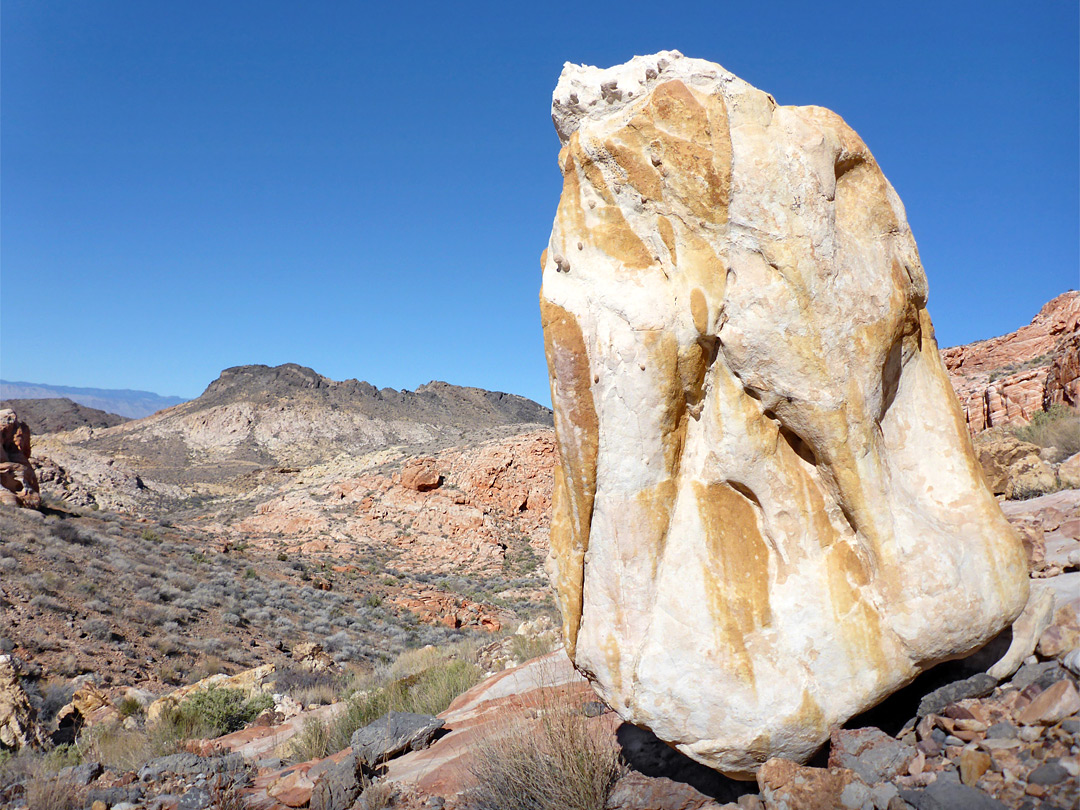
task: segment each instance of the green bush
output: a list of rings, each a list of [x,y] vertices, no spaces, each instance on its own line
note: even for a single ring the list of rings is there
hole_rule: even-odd
[[[239,730],[255,719],[258,714],[273,705],[272,695],[261,693],[248,698],[241,689],[210,687],[195,692],[182,702],[167,720],[183,738],[213,738]]]

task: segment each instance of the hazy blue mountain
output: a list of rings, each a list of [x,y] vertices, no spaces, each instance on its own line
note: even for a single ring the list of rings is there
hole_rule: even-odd
[[[0,380],[0,399],[41,399],[66,398],[85,406],[134,419],[145,417],[155,412],[188,401],[183,398],[174,396],[162,396],[152,392],[136,390],[83,388],[16,381]]]

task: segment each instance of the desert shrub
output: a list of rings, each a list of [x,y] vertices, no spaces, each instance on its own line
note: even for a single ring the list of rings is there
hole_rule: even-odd
[[[553,637],[549,635],[536,635],[516,634],[512,636],[510,655],[516,660],[522,662],[547,654],[553,649]]]
[[[182,740],[174,726],[167,723],[160,723],[149,727],[128,729],[119,724],[98,724],[92,727],[80,738],[79,743],[85,760],[99,761],[106,767],[119,772],[136,770],[148,760],[180,751]]]
[[[289,667],[278,672],[274,682],[274,690],[289,695],[303,705],[318,704],[325,705],[335,702],[342,695],[343,687],[340,677],[328,672],[312,672],[297,668]]]
[[[1054,447],[1060,450],[1064,458],[1080,451],[1080,410],[1061,403],[1053,405],[1050,410],[1036,413],[1028,424],[1013,430],[1014,435],[1021,440],[1043,447]]]
[[[273,696],[263,693],[248,698],[241,689],[210,687],[196,692],[183,701],[168,717],[166,722],[174,727],[180,736],[186,738],[212,738],[239,730],[252,721],[259,713],[273,705]]]
[[[289,757],[294,761],[323,757],[347,747],[354,732],[391,711],[410,712],[435,715],[445,710],[456,697],[477,683],[483,674],[478,665],[471,660],[452,660],[437,651],[424,651],[428,658],[429,666],[418,673],[395,678],[393,666],[383,677],[371,676],[353,685],[361,687],[346,703],[345,711],[328,725],[313,720],[298,738]],[[408,670],[417,664],[407,658],[401,668]]]
[[[95,537],[90,533],[79,528],[71,523],[64,522],[53,528],[53,534],[60,539],[68,543],[83,546],[89,546],[93,545],[97,542]]]
[[[40,593],[29,601],[31,606],[40,610],[48,610],[59,613],[70,613],[71,609],[66,605],[51,597]]]
[[[69,778],[61,777],[54,773],[43,773],[32,776],[25,788],[25,799],[29,810],[81,810],[84,803],[84,790],[78,786]]]
[[[470,769],[476,782],[472,805],[479,810],[603,810],[608,796],[623,770],[613,735],[599,724],[589,723],[577,703],[567,698],[552,698],[535,721],[522,719],[510,723],[479,744]]]
[[[71,701],[74,691],[74,685],[65,681],[54,681],[39,685],[39,690],[41,698],[41,704],[38,708],[39,721],[44,724],[51,722],[58,712]]]
[[[82,629],[90,636],[99,640],[108,640],[111,635],[111,625],[108,621],[98,618],[90,618],[82,623]]]
[[[96,598],[86,602],[84,606],[87,610],[102,613],[111,613],[112,611],[111,606],[105,601]]]

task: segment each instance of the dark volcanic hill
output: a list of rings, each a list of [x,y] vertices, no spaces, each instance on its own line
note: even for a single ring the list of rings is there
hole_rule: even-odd
[[[0,401],[0,408],[10,408],[16,412],[20,420],[27,423],[33,435],[73,430],[81,427],[102,428],[111,427],[129,421],[127,417],[82,405],[66,398],[49,398],[47,399],[10,399]]]
[[[334,381],[300,365],[287,364],[275,367],[256,365],[227,369],[197,398],[141,419],[94,432],[78,431],[38,439],[34,455],[51,459],[91,491],[125,490],[141,500],[155,495],[173,501],[197,495],[228,495],[246,492],[248,474],[274,468],[306,468],[344,457],[355,458],[394,447],[409,455],[497,437],[552,424],[552,411],[520,396],[432,382],[414,391],[379,389],[358,380]]]

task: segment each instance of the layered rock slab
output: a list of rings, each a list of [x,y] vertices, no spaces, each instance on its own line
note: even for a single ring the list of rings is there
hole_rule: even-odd
[[[555,474],[550,569],[558,591],[568,653],[610,706],[698,761],[745,779],[772,756],[806,760],[828,737],[830,727],[871,706],[931,665],[983,645],[1019,614],[1027,598],[1025,553],[983,482],[963,418],[938,351],[926,307],[927,283],[902,204],[865,145],[837,114],[818,107],[786,107],[714,64],[667,51],[606,70],[566,64],[552,101],[564,186],[543,265],[542,314],[560,458]]]

